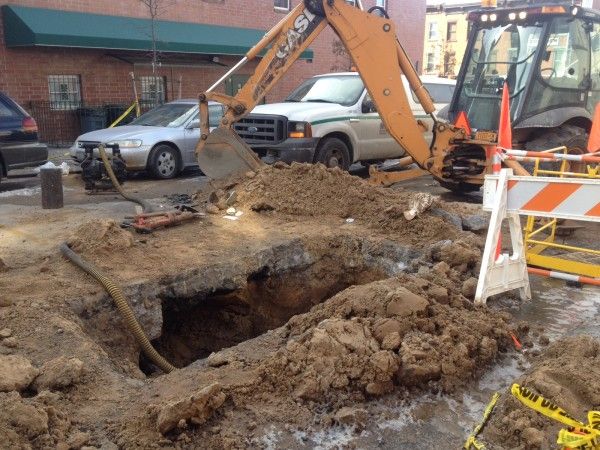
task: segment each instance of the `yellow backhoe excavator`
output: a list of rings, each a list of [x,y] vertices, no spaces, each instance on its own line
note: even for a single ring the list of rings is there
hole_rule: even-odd
[[[388,132],[406,151],[420,168],[428,171],[447,188],[464,191],[478,189],[489,166],[488,161],[490,142],[473,140],[465,131],[437,118],[433,102],[397,38],[394,25],[383,8],[375,7],[365,11],[360,0],[355,7],[344,0],[304,0],[283,19],[237,64],[205,93],[200,94],[200,120],[201,136],[196,151],[199,167],[210,178],[219,178],[237,172],[258,169],[263,164],[247,145],[233,130],[232,125],[252,110],[323,30],[330,25],[346,47],[375,105]],[[234,98],[214,91],[227,78],[245,64],[265,52],[254,73]],[[434,119],[433,140],[430,146],[424,138],[425,127],[413,116],[401,78],[403,73],[424,109]],[[208,119],[208,104],[210,100],[221,102],[227,107],[220,125],[210,133]],[[528,174],[516,161],[506,161],[517,173]]]

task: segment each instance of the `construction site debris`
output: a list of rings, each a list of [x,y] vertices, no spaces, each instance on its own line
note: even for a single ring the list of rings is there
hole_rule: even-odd
[[[586,417],[588,411],[592,410],[600,404],[600,388],[597,381],[600,376],[600,341],[589,336],[575,336],[562,339],[551,345],[539,356],[533,360],[533,367],[524,375],[516,380],[519,385],[526,386],[531,390],[563,408],[570,416],[582,419]],[[561,425],[547,418],[522,404],[518,399],[506,392],[499,402],[497,409],[483,433],[485,441],[500,448],[553,448]],[[581,370],[583,362],[586,370]]]
[[[404,212],[404,217],[409,221],[414,219],[418,215],[422,213],[428,209],[432,206],[434,202],[434,198],[431,194],[425,193],[416,193],[411,196],[409,203],[409,209]]]

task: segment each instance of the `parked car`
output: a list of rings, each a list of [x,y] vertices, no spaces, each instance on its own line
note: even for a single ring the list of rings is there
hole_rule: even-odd
[[[39,143],[38,138],[38,129],[36,121],[19,105],[5,94],[0,92],[0,179],[7,176],[7,172],[10,170],[42,165],[48,161],[48,151],[46,145]]]
[[[259,105],[246,117],[235,124],[236,131],[265,162],[274,162],[280,160],[287,162],[320,162],[329,167],[337,166],[347,169],[352,163],[360,161],[367,162],[401,157],[405,150],[390,136],[382,122],[358,73],[349,72],[320,75],[306,80],[281,103]],[[423,83],[432,95],[438,110],[450,102],[455,85],[455,80],[432,77],[423,77]],[[425,112],[414,95],[407,96],[414,115],[431,129],[433,121]],[[411,92],[408,82],[403,76],[404,87],[407,93]],[[430,141],[433,135],[429,130],[425,137]]]
[[[70,150],[72,158],[79,162],[84,161],[84,144],[118,144],[128,171],[140,171],[147,170],[156,177],[162,179],[167,179],[175,177],[186,167],[197,165],[195,154],[195,148],[200,137],[198,107],[198,102],[195,98],[175,101],[156,107],[137,118],[127,125],[93,131],[79,136]],[[211,127],[217,126],[223,114],[223,105],[212,101],[209,105],[209,122]]]

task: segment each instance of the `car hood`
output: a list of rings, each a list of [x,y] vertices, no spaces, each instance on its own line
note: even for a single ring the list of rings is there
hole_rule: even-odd
[[[267,114],[284,116],[293,121],[310,121],[334,114],[342,114],[350,111],[349,108],[338,104],[311,102],[285,102],[283,103],[278,103],[259,105],[252,110],[251,114]]]
[[[118,127],[97,130],[83,134],[77,138],[77,141],[108,142],[116,140],[137,139],[141,139],[148,138],[157,134],[157,133],[168,134],[173,128],[147,126],[132,126],[127,125]]]

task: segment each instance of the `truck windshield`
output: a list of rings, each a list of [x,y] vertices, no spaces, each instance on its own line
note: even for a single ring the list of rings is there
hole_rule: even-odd
[[[480,28],[476,33],[470,54],[467,55],[466,70],[457,105],[453,112],[466,111],[473,128],[492,130],[497,128],[499,116],[499,108],[503,85],[507,81],[511,98],[511,109],[513,114],[524,97],[524,92],[535,61],[535,56],[543,31],[543,25],[534,24],[528,25],[507,24],[491,28]]]
[[[364,84],[359,76],[351,75],[340,75],[336,76],[316,77],[307,80],[289,95],[285,102],[318,102],[339,104],[345,106],[351,106],[357,103],[364,89]]]

